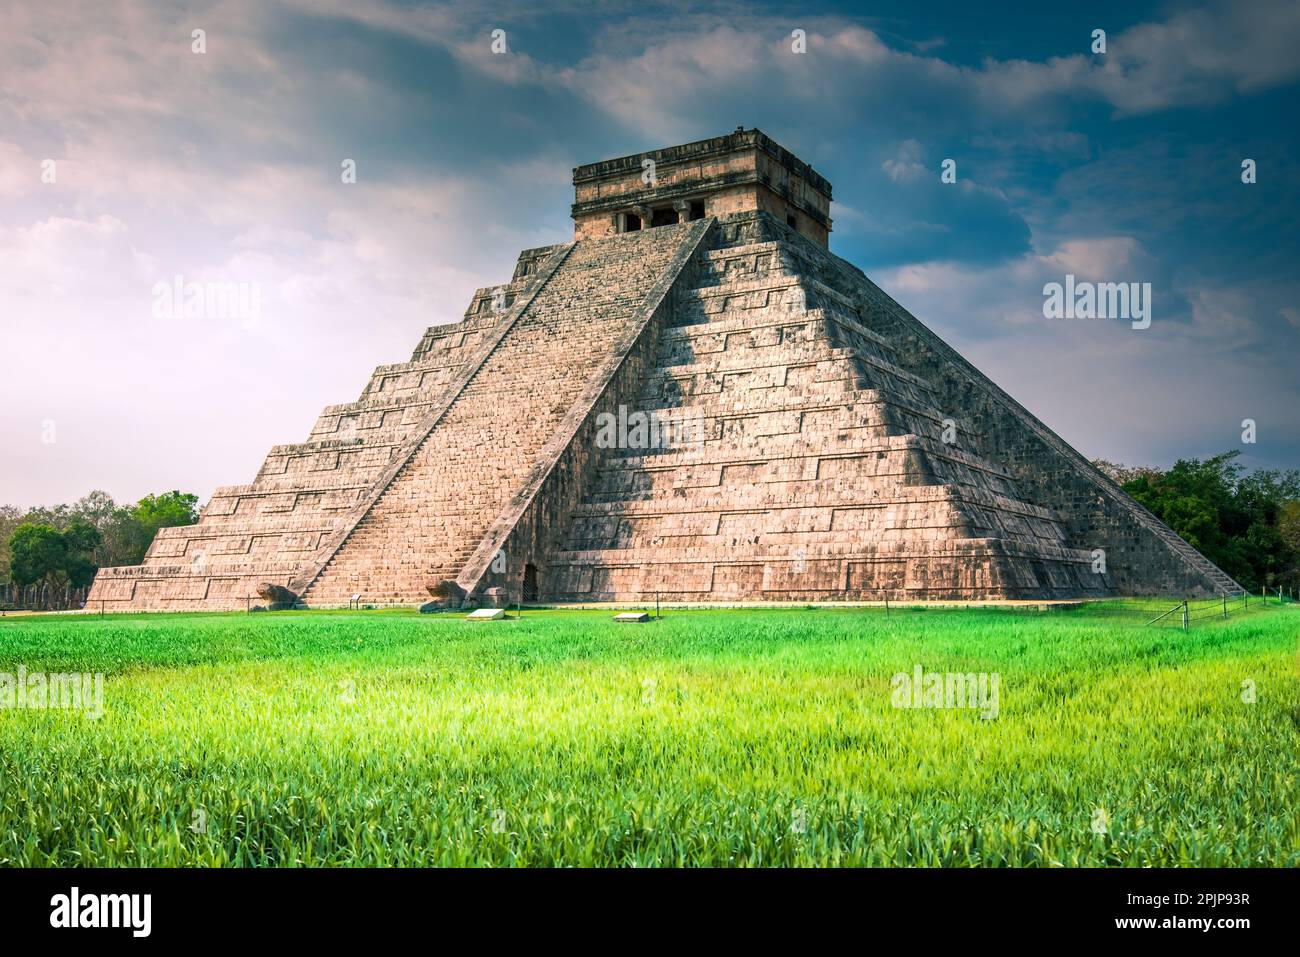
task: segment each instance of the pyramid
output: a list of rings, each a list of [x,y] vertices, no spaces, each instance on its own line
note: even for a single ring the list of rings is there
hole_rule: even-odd
[[[555,602],[735,602],[1031,600],[1138,595],[1199,596],[1240,593],[1238,586],[829,247],[831,185],[757,129],[728,135],[575,168],[574,242],[521,252],[510,283],[477,290],[461,322],[429,327],[408,362],[376,368],[358,401],[326,407],[305,442],[273,447],[252,484],[218,488],[195,526],[161,529],[140,566],[100,569],[88,601],[106,609],[243,609],[271,584],[311,607],[424,603],[432,583],[453,580],[474,600],[497,588],[512,600]]]

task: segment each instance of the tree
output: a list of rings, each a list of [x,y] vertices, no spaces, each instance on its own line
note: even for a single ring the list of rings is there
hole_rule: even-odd
[[[1240,453],[1233,450],[1204,460],[1180,460],[1168,471],[1141,475],[1124,484],[1124,489],[1194,547],[1248,589],[1297,583],[1297,563],[1300,553],[1285,535],[1283,523],[1287,502],[1300,498],[1300,471],[1263,470],[1244,475],[1244,468],[1234,461]]]
[[[194,524],[198,518],[198,499],[196,495],[174,491],[160,494],[144,496],[131,510],[130,517],[136,524],[135,529],[127,528],[126,533],[135,537],[129,543],[130,549],[129,560],[121,564],[140,564],[151,542],[160,528]]]
[[[1291,500],[1283,503],[1279,511],[1279,519],[1278,526],[1280,535],[1287,546],[1295,551],[1300,553],[1300,500]]]
[[[15,585],[22,588],[35,583],[48,580],[63,569],[66,557],[66,545],[62,534],[49,524],[25,522],[16,527],[9,541],[11,556],[11,574]]]
[[[88,522],[78,519],[62,532],[48,524],[27,522],[18,526],[10,537],[11,569],[14,584],[23,587],[44,581],[55,588],[66,586],[81,588],[90,586],[97,569],[90,556],[100,540],[99,531]]]
[[[24,510],[11,506],[0,506],[0,582],[11,581],[20,587],[47,580],[56,585],[89,586],[98,567],[140,564],[159,528],[194,523],[197,519],[197,496],[176,491],[146,496],[132,506],[119,506],[106,491],[94,490],[75,503]],[[25,531],[19,540],[22,556],[18,568],[13,566],[11,546],[16,530],[23,525],[38,526],[62,536],[65,552],[61,562],[54,560],[58,545],[46,531]]]
[[[1096,459],[1091,463],[1115,482],[1122,486],[1139,478],[1160,475],[1160,470],[1149,466],[1138,466],[1132,467],[1102,459]]]
[[[23,520],[23,511],[13,506],[5,505],[0,507],[0,582],[10,580],[10,560],[11,556],[9,543],[13,532]]]
[[[90,557],[97,567],[138,564],[148,546],[151,536],[134,513],[136,506],[120,506],[104,491],[94,490],[72,505],[70,512],[74,519],[79,518],[91,523],[100,532],[100,541]]]
[[[69,511],[72,519],[80,518],[101,530],[119,509],[113,498],[106,492],[101,490],[93,490],[70,507]]]
[[[27,511],[24,517],[25,522],[49,525],[60,531],[65,527],[70,519],[70,507],[64,503],[56,506],[48,507],[37,506]]]
[[[74,588],[86,588],[92,584],[98,568],[92,557],[101,542],[101,534],[95,526],[84,519],[79,518],[74,520],[62,534],[64,545],[64,562],[62,570],[69,585]]]
[[[131,513],[150,531],[150,536],[160,528],[193,524],[198,520],[197,495],[175,491],[165,493],[145,496],[135,506]]]
[[[101,567],[139,564],[150,542],[150,537],[140,522],[133,513],[133,507],[118,506],[100,527],[102,540],[94,555],[95,563]]]
[[[1279,508],[1278,529],[1279,535],[1289,552],[1289,562],[1284,574],[1289,587],[1300,588],[1300,499],[1292,499],[1283,502]]]

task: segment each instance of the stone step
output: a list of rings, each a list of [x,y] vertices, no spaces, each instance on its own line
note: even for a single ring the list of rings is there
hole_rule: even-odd
[[[378,588],[388,595],[421,594],[431,574],[477,548],[489,523],[500,513],[532,468],[539,450],[550,438],[604,357],[587,343],[613,340],[618,329],[628,323],[677,250],[686,232],[663,230],[574,245],[483,358],[422,441],[328,559],[306,592],[308,601],[322,602],[350,588]]]

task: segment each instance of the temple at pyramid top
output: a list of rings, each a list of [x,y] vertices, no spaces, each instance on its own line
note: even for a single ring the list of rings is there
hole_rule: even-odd
[[[595,239],[652,226],[667,225],[736,213],[764,211],[824,247],[829,247],[831,184],[807,164],[758,130],[740,128],[726,135],[579,166],[573,170],[575,239]]]

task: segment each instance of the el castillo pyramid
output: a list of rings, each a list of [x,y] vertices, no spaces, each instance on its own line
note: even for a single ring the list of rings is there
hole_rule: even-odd
[[[483,596],[542,602],[688,602],[1051,599],[1095,596],[1236,594],[1238,586],[829,247],[831,183],[756,129],[577,167],[573,242],[521,252],[509,284],[477,290],[461,322],[427,328],[408,362],[378,367],[358,400],[325,408],[305,441],[273,447],[252,483],[218,488],[195,525],[161,530],[141,566],[101,569],[88,602],[107,609],[231,609],[275,584],[309,607],[423,603],[436,583],[454,579],[472,603]]]

